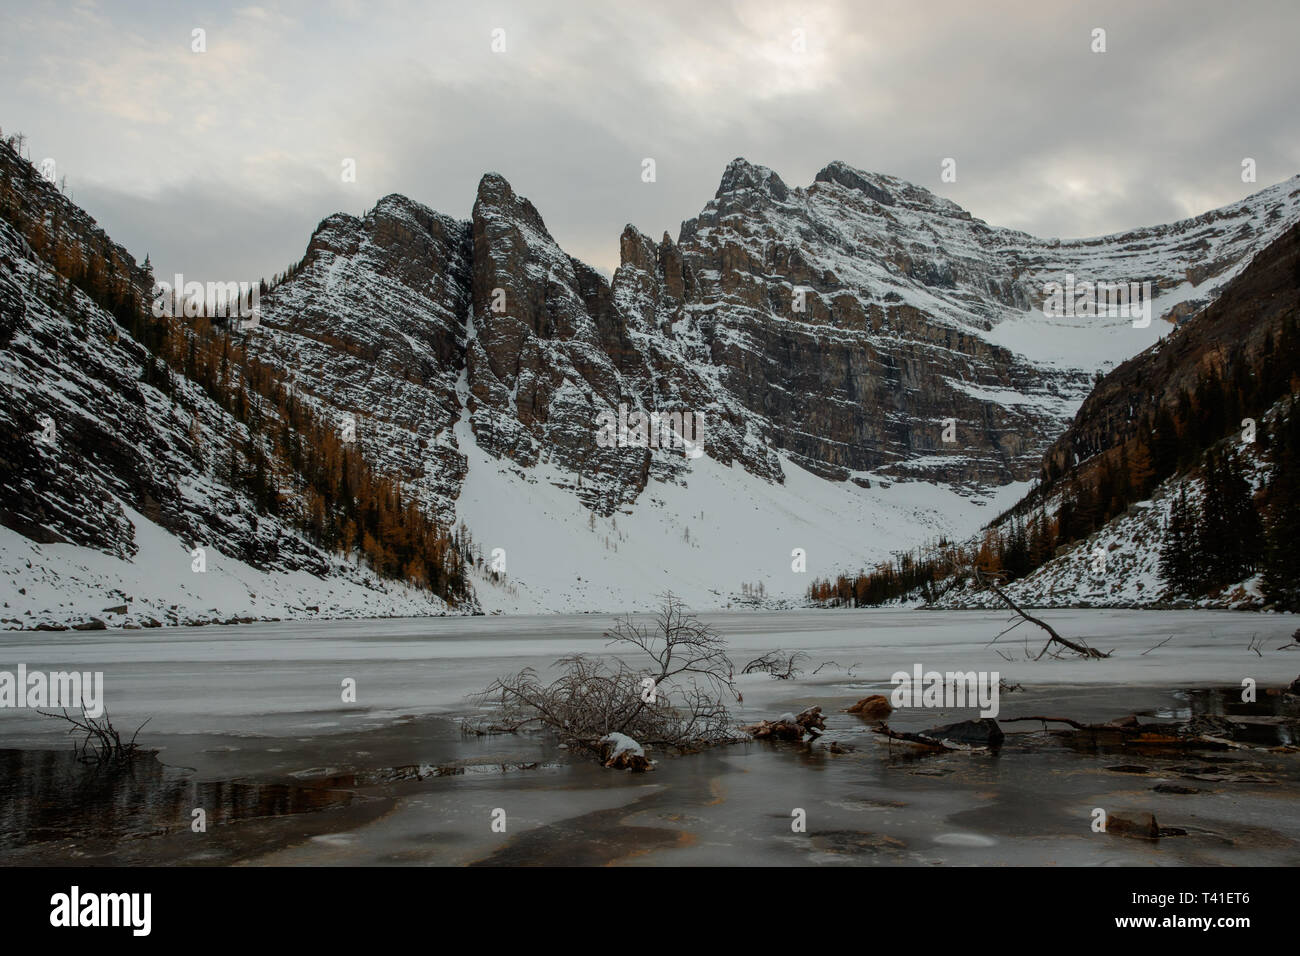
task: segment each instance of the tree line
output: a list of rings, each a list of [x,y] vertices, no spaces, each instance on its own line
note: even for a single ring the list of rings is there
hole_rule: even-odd
[[[1239,349],[1202,376],[1194,389],[1184,390],[1174,402],[1143,413],[1134,437],[1112,449],[1098,450],[1089,474],[1045,463],[1038,487],[1022,503],[991,522],[977,541],[959,547],[945,544],[894,557],[872,569],[812,582],[808,599],[833,605],[872,606],[905,599],[935,600],[971,564],[1008,582],[1024,577],[1052,559],[1059,549],[1082,541],[1137,502],[1148,500],[1161,483],[1173,477],[1199,478],[1204,491],[1199,498],[1189,494],[1186,481],[1175,499],[1161,545],[1161,573],[1174,592],[1192,598],[1209,595],[1260,572],[1265,600],[1282,609],[1300,610],[1300,407],[1300,323],[1294,313],[1284,319],[1255,355]],[[1241,446],[1249,444],[1261,462],[1259,488],[1249,480]],[[1055,491],[1056,509],[1049,510],[1049,491]],[[1260,425],[1243,428],[1246,418]]]

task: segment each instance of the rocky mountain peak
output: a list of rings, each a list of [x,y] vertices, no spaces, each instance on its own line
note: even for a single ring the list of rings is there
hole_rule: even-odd
[[[1032,476],[1047,443],[1060,433],[1087,391],[1100,360],[1078,354],[1128,357],[1155,337],[1136,335],[1127,319],[1070,330],[1040,326],[1031,309],[1047,279],[1069,272],[1151,280],[1156,296],[1183,287],[1166,301],[1205,300],[1215,292],[1204,276],[1225,274],[1299,213],[1300,204],[1274,189],[1206,221],[1203,252],[1181,241],[1174,226],[1122,237],[1060,244],[985,226],[949,200],[895,177],[831,161],[807,188],[791,189],[771,170],[739,157],[727,165],[716,196],[673,237],[655,240],[630,223],[620,233],[620,264],[611,283],[559,248],[533,205],[496,172],[481,177],[471,223],[457,223],[402,197],[384,197],[361,227],[347,216],[329,220],[341,235],[334,253],[347,258],[348,289],[336,288],[325,265],[288,283],[304,286],[292,321],[299,325],[310,302],[337,289],[329,316],[354,314],[360,346],[378,356],[389,317],[374,305],[396,278],[424,294],[440,328],[419,358],[422,380],[445,387],[464,371],[465,406],[476,442],[491,455],[528,469],[542,458],[573,476],[584,504],[601,513],[636,500],[649,477],[676,474],[682,462],[661,455],[592,447],[592,422],[598,409],[614,406],[708,410],[708,456],[773,481],[783,480],[782,452],[799,466],[830,480],[921,480],[980,489]],[[447,480],[425,477],[445,512],[454,506],[456,472]],[[443,429],[461,415],[454,395],[431,396]],[[950,418],[961,424],[959,448],[944,447],[936,424]],[[391,346],[395,370],[418,359]],[[267,320],[276,325],[281,297],[274,296]]]
[[[340,212],[326,217],[318,224],[309,241],[304,261],[312,261],[325,252],[331,252],[337,254],[350,254],[356,251],[357,236],[361,226],[361,220],[349,214]]]
[[[514,192],[509,182],[500,173],[489,171],[484,173],[480,179],[477,189],[477,201],[484,201],[492,203],[513,202],[515,198]]]
[[[475,223],[493,219],[510,221],[524,224],[549,241],[553,242],[540,214],[534,205],[527,199],[517,194],[506,179],[498,173],[490,172],[481,177],[471,217]]]
[[[842,186],[884,206],[910,209],[930,215],[976,222],[969,212],[956,203],[915,184],[887,174],[864,171],[841,161],[836,161],[829,164],[817,173],[814,179],[814,188],[819,184]]]
[[[729,162],[714,198],[720,199],[729,194],[749,190],[753,190],[783,202],[789,197],[789,189],[775,172],[767,167],[752,164],[741,156]]]

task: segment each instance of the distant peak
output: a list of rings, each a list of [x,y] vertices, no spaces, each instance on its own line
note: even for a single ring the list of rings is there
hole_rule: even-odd
[[[625,227],[620,238],[620,265],[631,264],[637,268],[646,271],[653,270],[655,248],[652,240],[633,225],[629,223]]]
[[[516,193],[508,181],[500,173],[488,172],[481,177],[471,216],[473,223],[491,219],[514,226],[523,223],[547,238],[551,238],[540,213],[527,198]]]
[[[758,190],[782,201],[787,198],[789,190],[777,174],[769,168],[753,164],[742,157],[738,157],[729,163],[724,173],[716,195],[720,197],[725,194],[748,189]]]
[[[496,172],[488,171],[482,176],[478,186],[477,195],[480,200],[485,198],[501,200],[501,199],[510,200],[514,198],[514,193],[511,186],[504,176]]]
[[[529,201],[515,192],[508,181],[501,174],[489,171],[481,177],[478,187],[473,216],[478,217],[480,213],[512,217],[536,218],[540,223],[540,216]]]

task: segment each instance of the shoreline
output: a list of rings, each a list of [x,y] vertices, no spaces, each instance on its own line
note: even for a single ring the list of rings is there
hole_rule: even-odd
[[[30,627],[13,627],[16,619],[0,618],[0,633],[62,633],[73,632],[174,630],[179,628],[222,627],[256,624],[321,622],[415,621],[445,618],[494,618],[517,619],[559,617],[574,615],[620,617],[625,614],[638,615],[653,613],[653,607],[642,609],[520,612],[447,609],[429,614],[305,614],[299,617],[218,615],[208,618],[191,618],[160,621],[151,617],[135,620],[105,612],[103,617],[73,614],[60,623],[47,620]],[[774,614],[808,611],[885,613],[920,612],[940,614],[989,613],[1004,610],[995,606],[973,606],[885,605],[857,607],[808,604],[789,604],[778,606],[726,606],[693,608],[693,613],[710,615],[737,613]],[[1027,602],[1019,605],[1025,609],[1047,611],[1226,612],[1300,618],[1300,613],[1269,608],[1187,603],[1115,604],[1041,604]]]

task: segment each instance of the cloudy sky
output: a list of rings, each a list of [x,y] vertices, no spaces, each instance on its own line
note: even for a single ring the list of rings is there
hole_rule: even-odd
[[[1095,235],[1197,214],[1299,173],[1300,5],[1292,1],[1059,3],[1039,2],[780,2],[703,0],[407,3],[372,0],[239,4],[166,2],[0,2],[0,129],[25,132],[32,159],[53,158],[72,195],[139,258],[150,253],[158,273],[224,280],[270,275],[299,258],[317,221],[335,210],[361,213],[386,193],[402,192],[447,214],[468,218],[481,173],[497,170],[534,203],[565,250],[609,272],[617,265],[619,233],[629,221],[655,237],[695,214],[715,192],[723,168],[736,155],[775,169],[790,186],[805,185],[831,159],[900,176],[947,196],[986,221],[1046,236]],[[1258,183],[1242,183],[1242,157],[1256,159]],[[939,179],[944,157],[957,159],[957,182]],[[657,182],[640,180],[645,157],[656,160]],[[356,159],[356,182],[341,182],[344,158]],[[206,53],[192,52],[194,29],[205,30]],[[1105,29],[1106,53],[1091,51],[1097,28]]]

